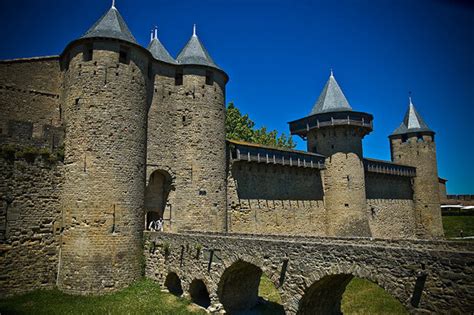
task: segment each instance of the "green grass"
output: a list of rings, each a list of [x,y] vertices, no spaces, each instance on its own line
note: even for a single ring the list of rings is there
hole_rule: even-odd
[[[443,226],[445,231],[445,235],[447,238],[460,237],[460,231],[463,230],[463,236],[474,236],[474,216],[443,216]]]
[[[347,286],[343,296],[341,307],[344,315],[364,315],[368,314],[375,315],[389,315],[408,314],[408,313],[402,304],[383,289],[370,281],[358,278],[354,278]]]
[[[69,314],[73,315],[80,314],[96,314],[100,315],[109,314],[150,314],[163,315],[174,314],[178,315],[197,314],[205,314],[205,312],[194,306],[190,305],[189,301],[160,291],[160,287],[151,280],[145,279],[137,282],[125,289],[118,292],[101,296],[73,296],[62,293],[58,290],[38,290],[24,295],[16,296],[11,298],[0,300],[0,312],[2,315],[7,314],[36,314],[40,315]]]

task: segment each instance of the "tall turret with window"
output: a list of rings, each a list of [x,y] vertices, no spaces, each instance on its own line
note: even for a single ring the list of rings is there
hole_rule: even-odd
[[[199,230],[224,231],[226,227],[226,171],[227,167],[226,156],[225,127],[225,87],[229,77],[213,60],[196,33],[196,26],[194,26],[192,36],[178,55],[176,59],[179,65],[176,70],[175,91],[179,98],[176,103],[177,108],[175,120],[177,128],[176,168],[180,176],[180,182],[181,192],[176,192],[176,230]]]
[[[413,194],[415,215],[419,237],[443,237],[444,233],[441,219],[441,215],[439,195],[439,183],[437,167],[436,148],[434,139],[435,133],[429,128],[415,108],[410,97],[408,109],[400,126],[389,136],[392,161],[398,163],[416,167],[416,176],[413,181]]]
[[[66,131],[65,146],[64,181],[62,200],[63,229],[58,270],[58,285],[61,290],[73,293],[94,293],[110,291],[126,286],[141,276],[143,213],[146,153],[146,120],[152,92],[151,54],[145,49],[138,45],[116,7],[114,5],[80,38],[71,42],[65,49],[61,57],[64,78],[62,101]]]
[[[209,231],[225,231],[226,181],[225,107],[225,87],[228,80],[227,74],[217,66],[198,37],[194,25],[193,34],[176,59],[172,58],[158,39],[155,32],[148,48],[154,57],[155,86],[153,100],[148,119],[148,147],[147,162],[148,184],[146,201],[150,199],[152,187],[158,181],[164,181],[163,199],[166,199],[160,211],[164,219],[166,231],[194,230]]]
[[[364,169],[362,151],[362,138],[372,131],[372,115],[366,113],[353,111],[332,73],[310,114],[305,118],[290,122],[290,130],[292,134],[297,134],[307,140],[308,151],[321,154],[326,156],[325,168],[322,172],[324,191],[324,198],[327,221],[327,234],[331,236],[370,236],[370,230],[367,215],[367,210]]]

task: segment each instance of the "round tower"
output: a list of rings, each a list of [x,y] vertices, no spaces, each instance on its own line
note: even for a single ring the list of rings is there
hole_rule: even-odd
[[[327,217],[327,235],[332,236],[370,236],[370,229],[368,224],[364,168],[362,150],[362,140],[365,135],[371,132],[373,116],[369,114],[353,111],[331,72],[330,77],[309,116],[290,123],[291,133],[300,135],[307,140],[308,151],[321,154],[326,156],[325,168],[322,172],[325,206]]]
[[[176,59],[178,66],[175,75],[176,113],[176,168],[177,172],[174,213],[174,230],[226,231],[226,178],[227,164],[226,160],[225,101],[225,87],[228,80],[226,73],[217,66],[198,37],[194,25],[193,34]]]
[[[118,289],[127,285],[141,276],[142,237],[143,225],[143,200],[145,184],[146,135],[147,114],[151,92],[150,53],[138,45],[116,8],[112,6],[104,15],[83,37],[70,43],[61,56],[64,75],[62,106],[66,130],[65,147],[65,171],[62,207],[64,226],[59,261],[58,286],[62,291],[79,294],[101,293]]]
[[[437,167],[436,150],[434,138],[435,133],[430,129],[416,110],[410,96],[409,101],[409,106],[402,123],[389,137],[390,141],[391,155],[392,161],[394,162],[416,167],[416,176],[413,181],[413,190],[414,208],[418,234],[421,237],[438,238],[444,236],[441,214],[439,192],[439,183]]]

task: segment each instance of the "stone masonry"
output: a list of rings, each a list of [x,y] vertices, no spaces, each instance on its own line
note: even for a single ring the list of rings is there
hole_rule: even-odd
[[[338,314],[344,288],[352,277],[367,279],[377,284],[393,296],[413,314],[466,314],[472,312],[474,303],[473,244],[463,242],[425,241],[406,240],[402,241],[378,240],[363,238],[288,237],[280,236],[198,233],[189,232],[178,234],[147,232],[145,238],[146,275],[166,287],[165,281],[170,273],[176,274],[186,295],[192,280],[202,280],[206,285],[213,308],[218,309],[222,307],[228,312],[245,311],[255,305],[260,274],[264,273],[272,280],[280,295],[287,314]]]
[[[339,312],[340,297],[350,279],[355,276],[368,279],[378,284],[395,297],[413,313],[434,312],[466,313],[473,310],[472,245],[432,240],[443,238],[434,132],[425,123],[411,102],[402,124],[390,135],[391,161],[378,161],[363,156],[362,140],[373,129],[373,115],[352,109],[332,73],[309,115],[289,123],[290,132],[307,141],[307,151],[281,149],[226,139],[225,112],[227,75],[212,59],[194,30],[192,36],[176,58],[171,57],[154,32],[147,49],[138,44],[114,4],[83,36],[70,42],[59,56],[0,61],[0,295],[5,295],[56,286],[63,291],[74,294],[102,294],[123,288],[142,276],[145,268],[148,276],[179,293],[179,278],[192,299],[207,307],[221,303],[226,310],[246,309],[256,304],[258,280],[263,271],[279,287],[287,313]],[[164,218],[164,234],[143,232],[158,218]],[[143,256],[145,234],[145,267]]]

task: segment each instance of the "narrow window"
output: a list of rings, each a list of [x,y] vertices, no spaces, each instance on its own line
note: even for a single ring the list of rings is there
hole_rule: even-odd
[[[153,65],[151,61],[150,61],[148,65],[148,78],[151,80],[153,77],[153,68],[152,64]],[[155,91],[156,93],[156,88]]]
[[[406,134],[402,135],[402,142],[407,142],[408,138]]]
[[[213,72],[211,71],[206,71],[206,85],[213,85]]]
[[[130,49],[126,47],[122,46],[120,47],[119,56],[119,62],[125,64],[129,64],[130,58]]]
[[[176,69],[175,78],[175,84],[176,86],[181,85],[183,85],[183,75],[182,70],[178,69],[177,71]]]
[[[417,137],[417,141],[419,142],[423,142],[423,136],[420,134],[418,134]]]
[[[64,68],[67,72],[69,70],[70,58],[71,58],[70,54],[67,54],[67,55],[64,62]]]
[[[83,50],[83,61],[91,61],[93,57],[93,48],[92,44],[85,44]]]

